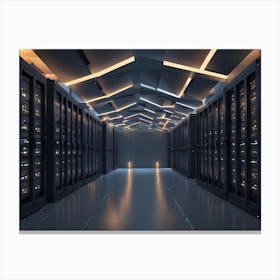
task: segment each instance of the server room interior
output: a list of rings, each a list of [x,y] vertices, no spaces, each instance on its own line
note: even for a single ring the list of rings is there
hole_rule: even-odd
[[[20,116],[19,137],[20,173],[19,184],[20,188],[19,227],[21,231],[61,230],[170,231],[238,230],[259,232],[261,228],[261,108],[260,100],[261,84],[261,51],[257,49],[247,49],[123,50],[69,50],[23,49],[19,51],[20,61]]]

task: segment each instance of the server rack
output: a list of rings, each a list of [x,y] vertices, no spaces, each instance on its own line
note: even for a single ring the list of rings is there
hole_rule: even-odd
[[[103,173],[107,173],[111,171],[116,168],[117,162],[117,133],[114,128],[112,128],[105,123],[103,125],[103,138],[104,142],[103,165]]]
[[[20,129],[19,133],[20,147],[19,151],[20,163],[19,185],[20,189],[20,218],[23,218],[42,207],[45,203],[55,201],[61,198],[102,174],[103,157],[105,153],[103,140],[107,138],[103,134],[102,123],[93,116],[92,112],[79,103],[67,92],[54,81],[46,79],[24,60],[20,59]],[[114,170],[116,166],[117,158],[117,136],[116,131],[112,130],[111,142],[113,143],[110,147],[112,154],[109,162]]]
[[[48,97],[47,100],[47,118],[48,122],[47,139],[47,146],[48,154],[47,167],[48,201],[56,201],[74,190],[81,184],[83,165],[82,158],[81,141],[83,128],[82,126],[83,110],[75,100],[56,83],[51,80],[47,80]]]
[[[230,125],[230,154],[231,160],[229,166],[229,182],[230,180],[229,197],[230,201],[240,207],[259,218],[261,215],[261,122],[260,75],[260,62],[258,59],[245,73],[230,85],[226,89],[229,96],[229,105],[231,118]]]
[[[116,169],[117,168],[117,164],[118,148],[118,140],[117,133],[114,129],[113,132],[113,169]]]
[[[224,178],[226,177],[225,173],[226,171],[225,164],[226,148],[225,141],[226,143],[225,126],[225,107],[226,97],[224,94],[202,111],[197,114],[198,148],[198,168],[197,179],[199,184],[215,193],[223,198],[227,198],[227,184]]]
[[[46,167],[44,163],[46,158],[45,145],[45,133],[46,129],[45,124],[45,114],[46,82],[45,78],[38,73],[27,63],[20,58],[20,132],[19,134],[20,152],[19,156],[20,160],[20,180],[19,184],[20,188],[20,217],[23,218],[42,207],[46,202],[46,188],[45,177]]]
[[[196,161],[197,157],[196,155],[197,151],[196,146],[196,117],[194,114],[190,114],[186,120],[178,127],[174,129],[171,134],[171,141],[172,145],[171,149],[172,157],[172,168],[177,170],[185,175],[190,178],[196,178]]]
[[[48,201],[55,201],[75,190],[80,186],[87,183],[103,172],[100,168],[100,154],[102,151],[99,147],[102,143],[102,138],[98,129],[100,122],[93,117],[92,113],[80,104],[68,93],[54,81],[48,79],[47,84],[48,88],[47,109],[48,128],[47,132],[48,146],[47,145],[48,153]]]
[[[234,204],[253,215],[260,218],[261,210],[261,132],[260,77],[260,61],[258,60],[250,66],[238,77],[225,88],[218,98],[197,114],[198,124],[197,123],[198,154],[199,158],[197,168],[198,172],[197,177],[199,184],[230,201]]]

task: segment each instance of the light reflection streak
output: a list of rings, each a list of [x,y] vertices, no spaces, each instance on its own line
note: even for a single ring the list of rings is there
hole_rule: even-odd
[[[155,172],[155,207],[155,220],[158,226],[158,228],[166,227],[170,224],[172,220],[172,216],[170,212],[170,207],[168,207],[165,194],[163,188],[163,186],[161,180],[160,169],[156,167]]]
[[[131,210],[132,185],[133,185],[132,173],[132,169],[127,169],[127,175],[125,188],[123,193],[119,195],[122,197],[116,202],[111,196],[108,198],[105,212],[103,218],[102,217],[103,223],[103,228],[108,229],[118,230],[123,228],[124,226],[125,228],[125,223],[128,221]]]

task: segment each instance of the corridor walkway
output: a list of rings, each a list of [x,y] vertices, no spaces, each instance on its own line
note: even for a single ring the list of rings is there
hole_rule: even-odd
[[[188,179],[168,168],[159,169],[117,169],[82,187],[58,202],[49,204],[37,212],[21,221],[20,230],[154,230],[260,230],[260,221],[222,199],[200,187],[193,179]]]

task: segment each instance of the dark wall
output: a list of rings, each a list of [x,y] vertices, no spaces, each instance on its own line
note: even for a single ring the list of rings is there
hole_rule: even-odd
[[[131,161],[132,163],[132,167],[139,168],[155,168],[155,162],[159,160],[159,167],[168,167],[168,154],[169,134],[162,132],[136,132],[123,132],[118,134],[118,167],[123,168],[128,168],[128,162]]]

